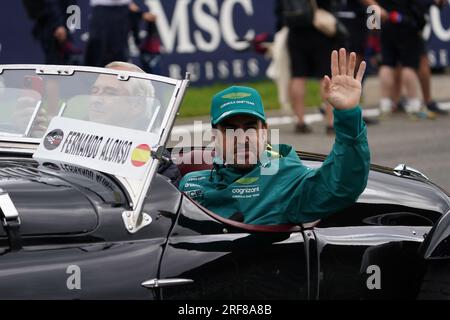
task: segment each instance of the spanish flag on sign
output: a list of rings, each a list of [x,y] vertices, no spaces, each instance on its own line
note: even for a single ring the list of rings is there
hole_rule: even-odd
[[[139,167],[144,166],[150,158],[151,154],[151,150],[149,146],[146,144],[139,144],[133,151],[131,155],[131,161],[134,166]]]

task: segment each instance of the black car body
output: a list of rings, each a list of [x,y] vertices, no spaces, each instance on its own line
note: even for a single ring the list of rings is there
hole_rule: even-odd
[[[450,196],[418,172],[405,166],[394,169],[372,165],[367,188],[353,206],[314,223],[302,225],[256,226],[225,219],[198,205],[172,185],[168,179],[150,170],[148,183],[138,217],[151,222],[134,229],[125,216],[134,214],[135,205],[123,180],[111,174],[73,164],[55,161],[38,161],[32,157],[40,141],[26,137],[3,136],[0,140],[0,196],[7,195],[2,201],[2,227],[0,231],[0,299],[298,299],[449,298],[445,293],[450,254]],[[195,154],[205,154],[212,150],[193,148],[175,159],[182,173],[208,168],[207,164],[192,165],[186,162]],[[320,166],[325,156],[299,152],[305,164],[312,167]],[[175,114],[183,93],[182,89],[167,114]],[[14,216],[7,197],[18,214]]]

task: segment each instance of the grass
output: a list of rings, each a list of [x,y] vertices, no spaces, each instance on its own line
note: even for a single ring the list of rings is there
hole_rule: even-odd
[[[187,91],[180,109],[180,117],[188,117],[208,115],[210,111],[210,104],[212,96],[218,92],[230,86],[230,84],[214,84],[206,87],[190,87]],[[276,85],[271,80],[261,80],[261,81],[245,83],[239,83],[238,85],[254,87],[260,93],[266,110],[280,109],[280,105],[279,105]],[[306,107],[317,106],[321,103],[320,102],[319,85],[317,81],[307,81],[306,100]]]

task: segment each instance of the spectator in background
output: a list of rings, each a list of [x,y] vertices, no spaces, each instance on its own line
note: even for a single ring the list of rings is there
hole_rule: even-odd
[[[367,41],[368,31],[366,24],[367,19],[366,8],[361,0],[341,0],[339,11],[335,14],[346,27],[350,35],[351,36],[345,39],[345,47],[348,52],[355,52],[357,59],[357,66],[364,60],[364,55]]]
[[[426,23],[424,18],[425,10],[423,6],[429,0],[381,0],[377,1],[373,0],[362,0],[367,5],[374,5],[378,6],[379,13],[383,22],[381,29],[381,40],[382,60],[379,75],[381,83],[381,90],[380,111],[383,113],[390,113],[393,109],[396,102],[398,90],[396,83],[395,71],[397,67],[401,68],[401,83],[406,86],[407,98],[404,107],[408,113],[418,113],[421,108],[421,102],[418,96],[417,84],[418,78],[417,73],[419,69],[420,60],[424,50],[424,44],[420,33]]]
[[[144,12],[132,1],[129,6],[130,12],[131,29],[134,40],[140,51],[140,61],[143,69],[146,73],[161,74],[161,43],[156,24],[157,16],[149,11]],[[140,21],[144,21],[146,25],[145,28],[146,34],[142,41],[139,35],[140,27]]]
[[[291,75],[290,94],[292,107],[297,118],[297,123],[295,129],[296,133],[309,133],[313,130],[304,122],[305,104],[306,83],[307,77],[320,80],[321,94],[323,103],[326,107],[326,130],[327,134],[334,134],[332,107],[326,101],[323,96],[323,77],[330,73],[329,66],[327,62],[332,51],[343,44],[339,36],[329,37],[314,27],[311,22],[305,20],[305,23],[301,22],[299,26],[292,26],[288,25],[289,29],[288,44],[291,66]],[[338,1],[328,0],[316,0],[317,7],[332,13],[335,12],[338,5]],[[286,11],[285,1],[278,1],[276,10],[280,16]]]
[[[321,167],[316,169],[306,168],[290,145],[280,145],[273,150],[267,140],[267,123],[262,100],[258,92],[252,88],[234,86],[217,93],[212,99],[211,108],[211,126],[215,128],[216,154],[214,165],[211,170],[192,172],[184,176],[180,184],[180,190],[206,208],[225,218],[249,224],[259,225],[296,224],[314,221],[353,204],[365,188],[369,171],[370,153],[367,141],[367,130],[361,116],[361,110],[358,106],[361,93],[361,82],[365,69],[365,62],[356,67],[356,55],[351,53],[348,60],[345,49],[331,53],[331,77],[324,77],[324,96],[334,107],[336,139],[333,149]],[[236,188],[242,188],[243,179],[252,181],[252,192],[240,196],[235,193]],[[276,162],[276,169],[269,174],[265,169],[273,167]]]
[[[364,59],[368,38],[367,17],[366,9],[367,9],[362,0],[340,0],[339,9],[336,14],[337,18],[341,21],[348,31],[350,36],[345,38],[344,45],[348,52],[356,52],[356,62],[358,66]],[[367,125],[378,123],[378,120],[364,116],[363,118]],[[324,114],[324,109],[320,111]]]
[[[72,5],[76,5],[76,0],[21,0],[30,19],[34,20],[33,35],[40,43],[44,53],[45,59],[45,64],[80,64],[73,59],[77,54],[81,54],[81,51],[75,48],[72,43],[69,31],[66,24],[68,16],[66,12],[68,7]]]
[[[129,5],[132,0],[90,0],[90,4],[92,8],[92,13],[89,26],[89,38],[86,46],[85,65],[92,66],[101,67],[113,61],[128,61],[128,35],[130,30],[129,11]]]
[[[446,110],[440,109],[437,103],[432,99],[431,90],[431,70],[430,63],[428,58],[426,44],[425,40],[421,35],[420,40],[420,59],[418,73],[423,99],[425,105],[429,111],[434,112],[438,114],[445,115],[449,113]],[[427,20],[428,13],[430,8],[433,4],[442,9],[445,4],[446,0],[422,0],[417,8],[418,12],[416,13],[423,15],[422,20],[423,21]],[[400,82],[396,80],[398,96],[397,102],[399,102],[401,93],[401,89]],[[397,104],[399,109],[403,109],[401,105]]]

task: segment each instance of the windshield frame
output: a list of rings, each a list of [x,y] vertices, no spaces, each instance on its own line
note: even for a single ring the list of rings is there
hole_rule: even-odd
[[[152,157],[154,160],[148,167],[145,172],[143,179],[139,181],[129,179],[111,174],[106,174],[115,178],[126,192],[128,205],[127,210],[123,212],[122,216],[127,232],[134,233],[143,227],[151,223],[151,217],[142,211],[145,200],[152,181],[157,171],[158,166],[161,160],[161,156],[160,148],[164,148],[169,138],[177,114],[180,107],[186,90],[189,85],[189,73],[187,73],[185,79],[179,80],[167,77],[139,72],[133,72],[114,69],[82,66],[66,66],[31,64],[17,64],[15,65],[0,65],[0,76],[6,70],[35,70],[36,75],[55,75],[65,77],[73,76],[75,72],[87,72],[117,76],[118,80],[128,81],[130,77],[146,80],[152,80],[171,85],[173,85],[173,91],[163,118],[161,124],[161,129],[158,135],[158,139],[157,150],[152,150]],[[16,152],[33,154],[44,138],[33,138],[29,137],[4,135],[0,133],[0,152]]]
[[[0,75],[2,75],[4,71],[13,70],[34,70],[37,75],[57,75],[64,77],[69,76],[73,76],[75,72],[87,72],[117,76],[117,79],[127,81],[131,77],[146,80],[152,80],[168,84],[174,86],[174,93],[168,105],[168,109],[174,102],[174,97],[179,89],[179,86],[183,80],[178,80],[173,78],[157,75],[139,72],[134,72],[107,68],[83,66],[61,65],[23,64],[0,64]],[[37,148],[42,138],[24,137],[17,134],[9,134],[0,132],[0,141],[5,142],[22,142],[35,144]],[[161,124],[161,127],[166,128],[168,123],[167,122],[169,112],[168,110]]]

